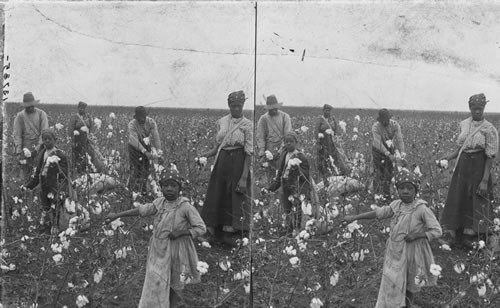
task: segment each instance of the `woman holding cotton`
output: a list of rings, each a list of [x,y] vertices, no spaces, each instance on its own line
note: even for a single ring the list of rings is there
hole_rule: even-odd
[[[490,215],[490,202],[493,198],[491,172],[492,163],[498,152],[498,133],[496,128],[484,118],[484,111],[487,101],[484,94],[477,94],[470,97],[469,102],[470,117],[462,121],[459,126],[459,133],[456,147],[453,152],[442,158],[440,162],[457,159],[449,189],[444,209],[441,216],[441,224],[451,235],[450,245],[461,244],[467,248],[471,248],[474,237],[487,232],[488,223]]]

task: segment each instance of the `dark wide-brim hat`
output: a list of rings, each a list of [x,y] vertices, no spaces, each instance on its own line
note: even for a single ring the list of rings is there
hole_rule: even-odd
[[[391,119],[392,118],[392,114],[390,113],[388,109],[384,108],[382,109],[380,109],[378,113],[377,121],[381,122],[387,120]]]
[[[32,92],[28,92],[24,94],[23,99],[23,107],[29,107],[33,106],[37,104],[39,104],[40,100],[35,100],[35,98]]]
[[[271,95],[266,98],[266,105],[263,107],[267,110],[276,109],[278,109],[283,106],[283,103],[279,103],[275,95]]]

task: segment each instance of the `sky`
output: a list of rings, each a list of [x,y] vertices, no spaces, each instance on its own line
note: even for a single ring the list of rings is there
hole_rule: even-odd
[[[490,101],[486,111],[500,112],[500,43],[497,35],[500,31],[500,2],[463,2],[459,3],[393,1],[379,2],[287,2],[259,1],[257,5],[257,105],[263,104],[267,95],[274,94],[287,106],[321,106],[326,103],[336,107],[466,111],[468,98],[475,93],[484,93]],[[92,105],[143,105],[161,107],[225,108],[228,93],[242,89],[247,95],[249,109],[253,100],[255,13],[254,2],[192,2],[171,2],[25,3],[8,3],[6,11],[6,30],[5,51],[11,62],[10,102],[22,101],[23,92],[32,91],[41,102],[69,104],[83,100]]]

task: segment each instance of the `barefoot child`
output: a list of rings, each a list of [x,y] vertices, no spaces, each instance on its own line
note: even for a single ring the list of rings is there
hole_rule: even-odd
[[[21,186],[21,190],[28,189],[32,190],[40,184],[41,188],[40,198],[42,207],[42,226],[39,233],[51,234],[57,234],[58,228],[59,209],[64,206],[64,202],[68,193],[68,166],[67,159],[63,151],[62,151],[55,146],[56,140],[55,130],[51,128],[47,128],[42,131],[42,139],[43,145],[40,153],[35,171],[27,183]]]
[[[293,132],[289,132],[284,136],[285,149],[282,153],[278,161],[278,166],[277,175],[269,188],[270,191],[276,191],[281,185],[283,192],[280,200],[283,205],[286,215],[286,227],[287,235],[300,229],[300,225],[302,216],[302,212],[300,204],[298,200],[302,194],[306,203],[310,201],[311,191],[308,160],[304,154],[296,149],[298,140],[297,135]],[[294,201],[289,200],[294,196]]]
[[[434,239],[439,238],[442,234],[442,230],[432,211],[426,206],[426,202],[415,198],[419,187],[418,178],[413,174],[407,171],[400,171],[395,177],[396,185],[400,199],[393,201],[390,205],[381,207],[369,212],[343,218],[348,223],[361,219],[378,219],[391,218],[390,229],[390,236],[387,241],[383,273],[376,306],[378,308],[388,308],[411,307],[413,300],[413,294],[420,291],[420,286],[435,286],[437,278],[430,273],[430,267],[434,262],[432,251],[429,242]]]
[[[137,208],[118,213],[108,213],[106,220],[107,224],[120,217],[131,216],[154,216],[154,232],[150,240],[145,280],[139,305],[142,308],[164,308],[177,307],[181,301],[182,291],[186,283],[200,283],[200,275],[197,269],[198,258],[193,239],[205,233],[206,227],[197,210],[190,204],[188,199],[180,196],[182,185],[178,173],[173,170],[165,170],[160,177],[160,185],[164,197],[155,199],[152,203],[140,205]]]

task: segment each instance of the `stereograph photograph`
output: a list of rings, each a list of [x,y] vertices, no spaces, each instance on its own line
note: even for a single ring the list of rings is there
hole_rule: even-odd
[[[2,129],[1,294],[0,307],[494,307],[500,305],[500,237],[500,207],[498,203],[498,129],[500,125],[500,4],[495,2],[391,1],[8,1],[2,4]]]

